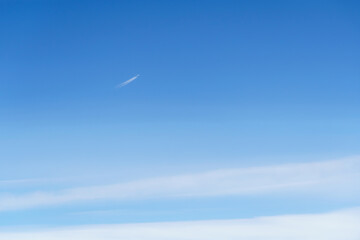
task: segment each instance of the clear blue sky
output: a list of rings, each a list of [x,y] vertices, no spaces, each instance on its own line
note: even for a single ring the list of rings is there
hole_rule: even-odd
[[[359,154],[360,130],[360,4],[356,1],[159,1],[64,1],[56,0],[18,1],[0,0],[0,187],[2,195],[10,194],[16,196],[30,192],[46,191],[131,181],[146,178],[198,173],[219,169],[229,169],[267,166],[290,163],[306,163],[351,157]],[[70,225],[210,219],[230,219],[268,215],[324,212],[360,205],[359,198],[325,199],[305,196],[296,201],[288,193],[281,197],[274,193],[265,200],[257,196],[220,196],[188,199],[116,200],[59,204],[48,206],[6,211],[0,215],[0,225],[8,226],[27,225]],[[122,88],[115,87],[138,74],[138,78]],[[99,215],[90,217],[87,212],[107,210]]]

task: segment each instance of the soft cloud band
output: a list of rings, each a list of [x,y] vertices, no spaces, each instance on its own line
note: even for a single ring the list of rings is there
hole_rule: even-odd
[[[17,195],[5,194],[0,195],[0,211],[21,209],[42,206],[74,203],[86,201],[103,200],[123,200],[157,198],[173,198],[236,195],[270,194],[275,193],[279,195],[283,193],[330,195],[334,197],[337,196],[356,196],[354,193],[359,192],[360,170],[359,172],[360,158],[354,158],[344,160],[297,164],[290,164],[274,166],[232,169],[219,170],[196,174],[154,178],[124,183],[96,186],[72,188],[49,192],[35,192]]]

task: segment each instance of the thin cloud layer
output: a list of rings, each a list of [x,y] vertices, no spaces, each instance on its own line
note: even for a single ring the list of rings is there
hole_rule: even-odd
[[[284,194],[314,195],[336,197],[357,197],[360,190],[359,184],[360,178],[360,158],[297,164],[288,164],[273,166],[219,170],[196,174],[154,178],[135,181],[131,182],[97,186],[70,188],[57,191],[40,192],[36,191],[31,193],[15,195],[7,194],[0,195],[0,211],[13,210],[28,208],[93,201],[99,200],[103,201],[110,200],[124,201],[135,199],[164,198],[175,198],[204,197],[234,195],[275,194],[279,195]]]
[[[137,79],[140,75],[138,73],[137,75],[122,83],[116,86],[116,88],[120,88],[128,84]]]
[[[138,240],[217,240],[222,239],[233,240],[237,239],[246,240],[338,240],[356,240],[360,239],[360,208],[353,208],[347,210],[321,214],[288,215],[247,219],[231,220],[201,221],[175,222],[136,224],[102,225],[96,225],[51,229],[46,229],[34,231],[23,231],[9,232],[3,231],[0,234],[0,239],[13,240],[61,240],[65,239],[70,240],[110,240],[115,239]]]

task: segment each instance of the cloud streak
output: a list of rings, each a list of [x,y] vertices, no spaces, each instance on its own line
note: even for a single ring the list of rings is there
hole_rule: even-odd
[[[0,239],[13,240],[61,240],[65,239],[70,240],[108,240],[115,239],[138,240],[166,240],[170,239],[177,240],[215,240],[222,239],[263,240],[286,240],[290,239],[295,240],[360,240],[360,208],[352,208],[352,209],[320,214],[287,215],[233,220],[217,220],[155,223],[135,224],[93,225],[62,228],[25,231],[7,232],[3,230],[0,234]]]
[[[195,174],[164,177],[152,178],[129,182],[95,186],[69,188],[56,191],[35,192],[23,194],[0,194],[0,211],[4,211],[46,206],[94,201],[126,201],[136,199],[169,198],[209,197],[216,196],[239,195],[247,195],[286,194],[312,195],[336,197],[353,197],[359,195],[354,193],[359,192],[360,170],[360,158],[333,161],[293,164],[288,164],[273,166],[218,170]]]
[[[120,88],[123,87],[128,84],[137,79],[140,75],[138,73],[137,75],[122,83],[116,86],[116,88]]]

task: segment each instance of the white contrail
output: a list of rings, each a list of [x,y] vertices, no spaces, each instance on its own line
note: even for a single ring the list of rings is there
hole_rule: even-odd
[[[138,73],[137,75],[122,83],[116,86],[116,88],[120,88],[130,83],[136,79],[140,76]]]

